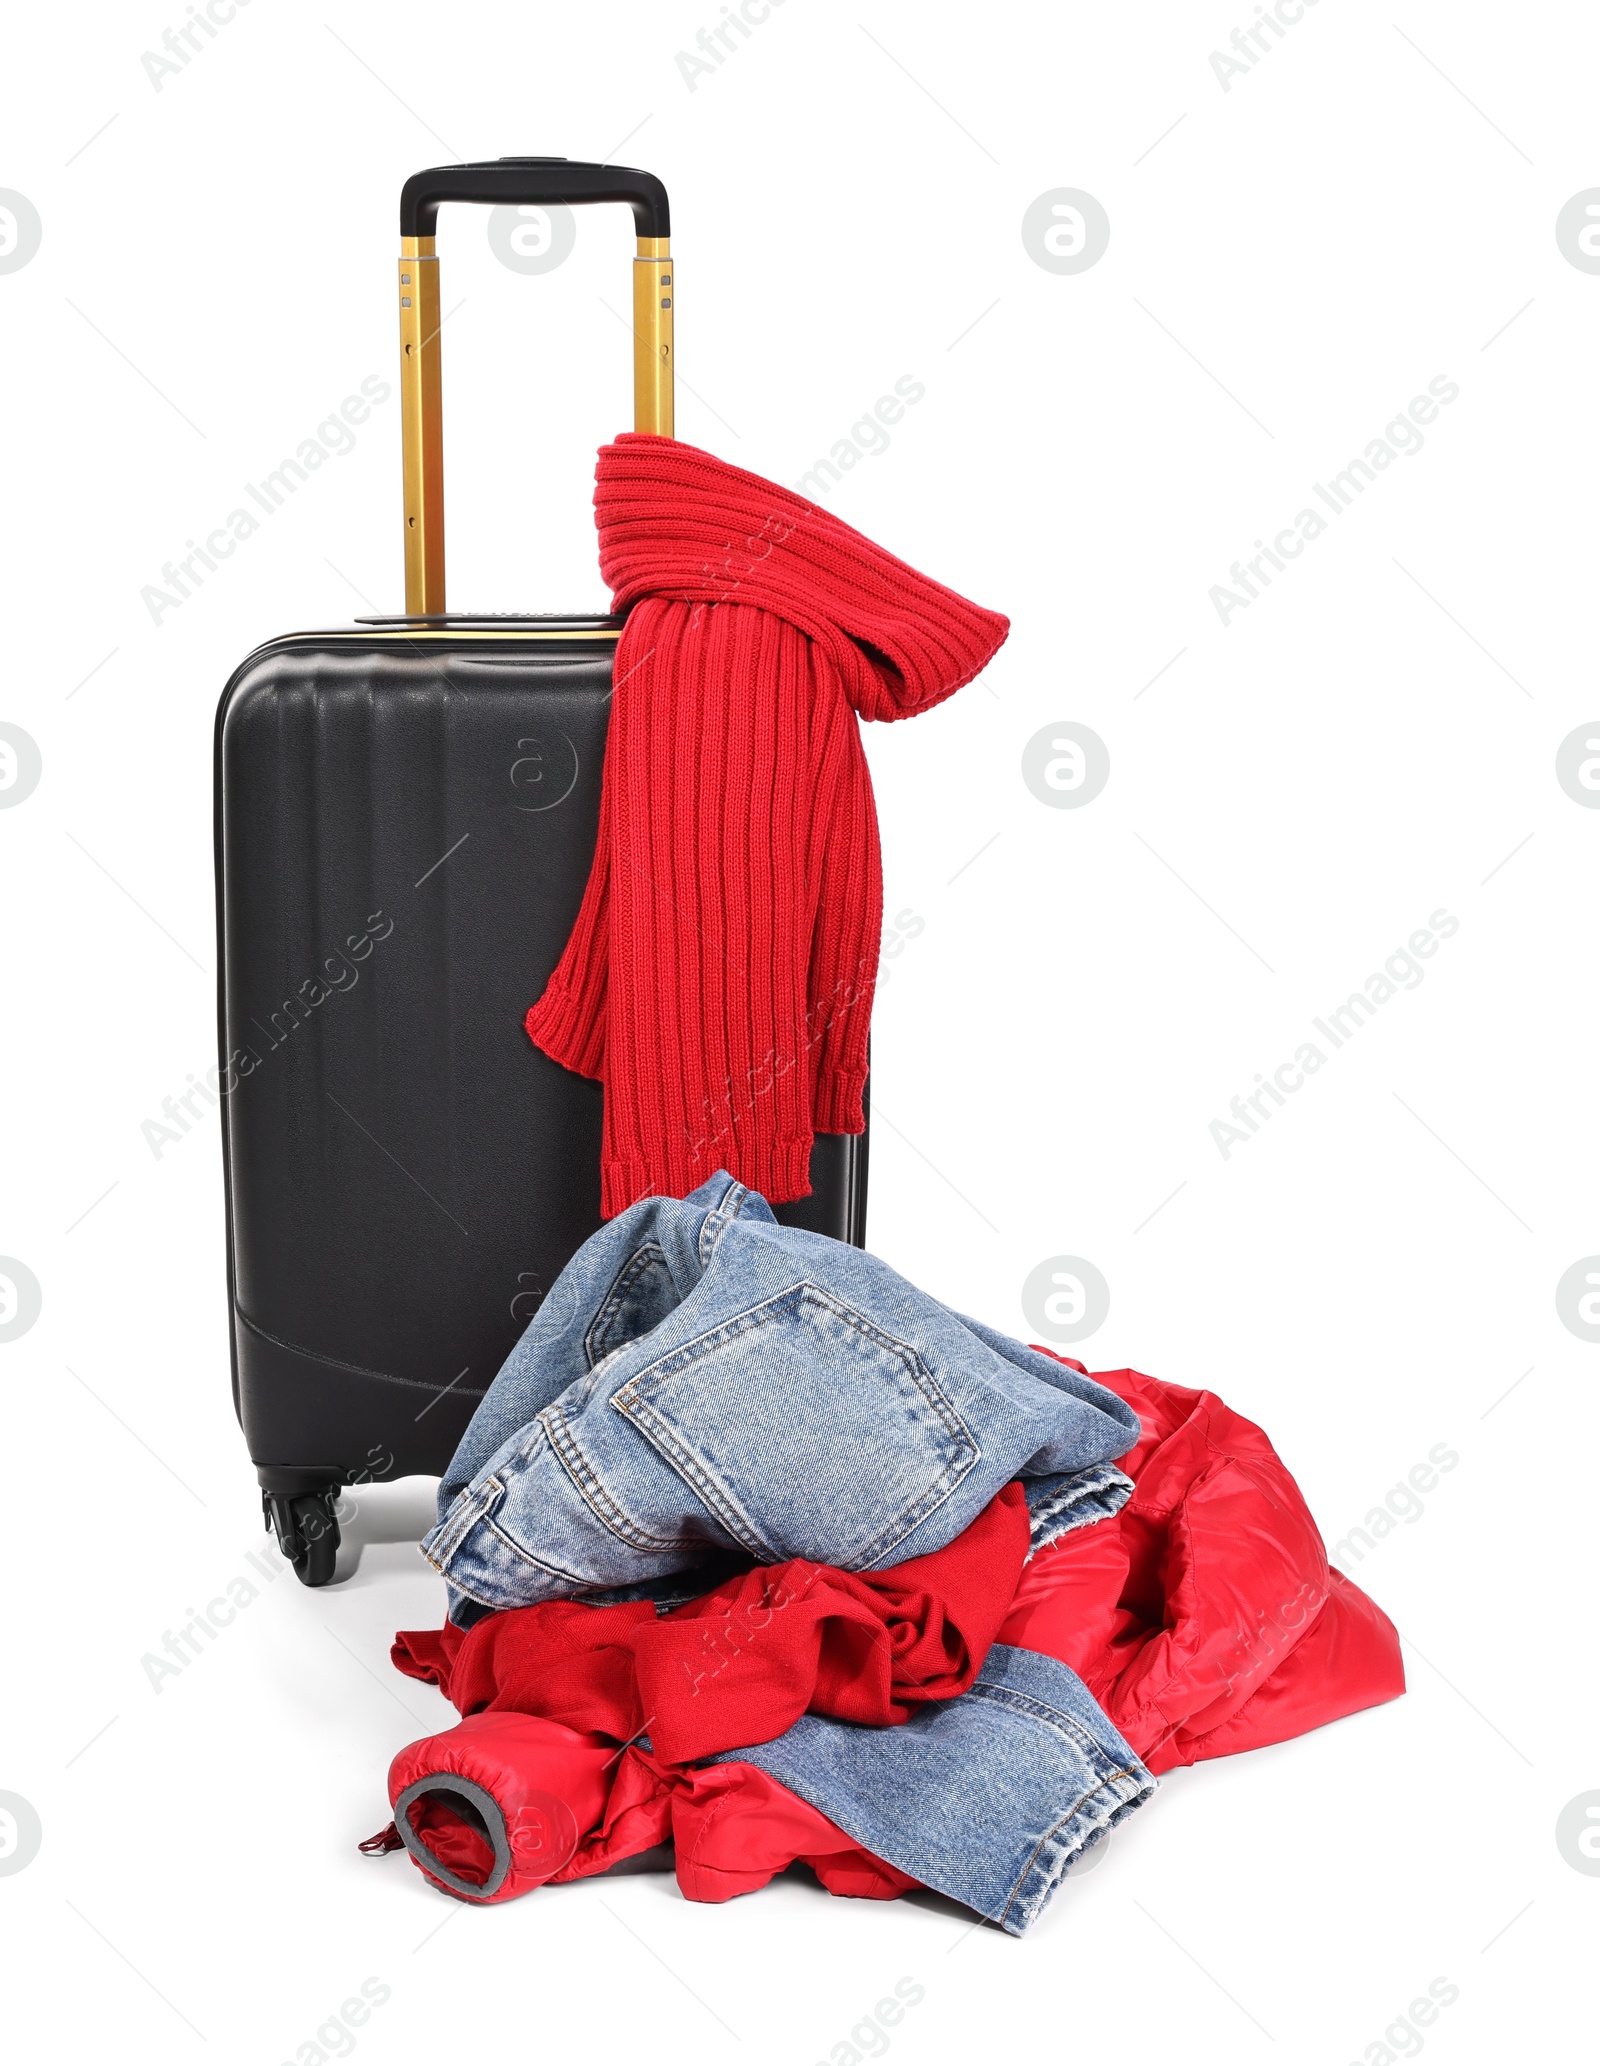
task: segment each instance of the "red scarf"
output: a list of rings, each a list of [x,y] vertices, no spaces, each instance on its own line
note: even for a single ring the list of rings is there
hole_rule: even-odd
[[[605,1083],[601,1211],[609,1218],[650,1193],[681,1197],[722,1167],[775,1203],[807,1195],[813,1133],[859,1133],[882,909],[881,862],[872,790],[855,717],[891,721],[930,708],[975,677],[1004,640],[1009,623],[921,575],[806,499],[678,441],[628,432],[600,452],[595,496],[601,571],[627,621],[618,646],[596,855],[574,931],[544,993],[525,1018],[529,1037],[559,1064]]]

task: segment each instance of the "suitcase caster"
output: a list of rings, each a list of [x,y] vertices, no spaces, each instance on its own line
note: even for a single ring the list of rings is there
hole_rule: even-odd
[[[275,1532],[281,1552],[289,1559],[300,1581],[311,1588],[327,1585],[333,1578],[341,1532],[333,1510],[338,1488],[335,1484],[315,1493],[291,1497],[262,1491],[264,1523]]]

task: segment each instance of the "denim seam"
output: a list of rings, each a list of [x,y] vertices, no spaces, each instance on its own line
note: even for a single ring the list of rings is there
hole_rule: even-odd
[[[709,1265],[711,1254],[727,1224],[738,1215],[749,1189],[733,1179],[716,1205],[703,1221],[697,1243],[697,1254],[703,1267]]]
[[[756,1533],[752,1522],[713,1484],[663,1416],[651,1408],[644,1392],[645,1381],[667,1364],[666,1376],[674,1376],[708,1353],[772,1321],[775,1307],[785,1300],[820,1306],[898,1362],[958,1452],[929,1488],[898,1515],[889,1520],[867,1544],[849,1552],[857,1568],[871,1569],[935,1511],[982,1458],[982,1449],[917,1350],[886,1333],[808,1279],[745,1309],[702,1337],[678,1347],[631,1378],[614,1393],[609,1404],[647,1436],[735,1538],[755,1554],[773,1557],[778,1553]],[[958,1453],[963,1442],[968,1452],[964,1458]]]
[[[424,1540],[422,1551],[425,1558],[442,1575],[446,1575],[448,1565],[473,1527],[488,1511],[504,1488],[501,1479],[491,1474],[475,1492],[469,1489],[461,1495],[454,1512]]]
[[[1097,1765],[1107,1762],[1108,1752],[1093,1734],[1075,1717],[1015,1688],[979,1678],[969,1690],[970,1694],[979,1694],[995,1703],[1026,1714],[1068,1738]]]
[[[720,1349],[754,1326],[765,1326],[772,1307],[798,1294],[798,1304],[822,1307],[850,1326],[864,1339],[896,1356],[908,1369],[913,1382],[942,1422],[947,1434],[972,1442],[975,1463],[982,1458],[982,1449],[950,1400],[943,1386],[911,1345],[884,1331],[807,1278],[733,1315],[707,1333],[670,1351],[660,1359],[662,1365],[691,1348],[706,1356],[711,1346]],[[625,1391],[639,1397],[643,1383],[655,1366],[646,1366],[619,1388],[611,1402],[622,1414],[629,1410],[620,1403]]]
[[[501,1527],[492,1515],[485,1515],[479,1524],[513,1555],[542,1573],[572,1587],[583,1588],[587,1583],[580,1574],[573,1573],[536,1556]]]
[[[552,1405],[539,1417],[549,1427],[551,1451],[580,1496],[607,1531],[633,1549],[660,1553],[701,1546],[692,1537],[657,1539],[638,1526],[615,1501],[581,1449],[558,1405]]]
[[[489,1597],[478,1591],[469,1583],[463,1581],[453,1573],[441,1571],[441,1575],[454,1593],[461,1595],[493,1611],[501,1611],[504,1607],[503,1600]]]
[[[580,1409],[592,1401],[603,1380],[609,1372],[613,1363],[622,1355],[629,1344],[622,1344],[604,1355],[590,1370],[586,1378],[576,1381],[578,1387],[576,1407]]]
[[[874,1849],[885,1842],[883,1832],[856,1829],[850,1801],[841,1798],[836,1787],[807,1771],[771,1770],[781,1783],[835,1823],[858,1844],[914,1878],[1003,1926],[1020,1899],[1029,1874],[1037,1872],[1039,1855],[1063,1827],[1105,1791],[1115,1795],[1102,1829],[1121,1818],[1117,1811],[1130,1812],[1155,1793],[1158,1783],[1137,1758],[1133,1764],[1110,1770],[1111,1758],[1091,1740],[1093,1770],[1102,1774],[1038,1840],[998,1914],[987,1914],[968,1896],[927,1876],[929,1862],[904,1855],[889,1857],[889,1847]],[[1022,1928],[1037,1918],[1066,1865],[1087,1846],[1081,1842],[1057,1864]],[[769,1770],[748,1748],[715,1755],[700,1764],[724,1765],[744,1759],[757,1763],[758,1770]]]
[[[1061,1829],[1075,1818],[1097,1795],[1119,1786],[1125,1779],[1134,1781],[1134,1792],[1121,1795],[1125,1801],[1132,1802],[1141,1789],[1137,1769],[1130,1766],[1105,1774],[1090,1788],[1041,1836],[1013,1886],[1005,1906],[995,1920],[1003,1926],[1018,1902],[1023,1886],[1036,1869],[1040,1855]],[[1060,1875],[1059,1867],[1051,1875],[1043,1891],[1047,1893]],[[1086,1847],[1081,1843],[1075,1847],[1075,1854]]]
[[[767,1324],[775,1309],[789,1299],[802,1302],[813,1287],[803,1278],[779,1292],[768,1295],[728,1316],[711,1328],[664,1352],[625,1381],[611,1401],[614,1408],[624,1413],[629,1409],[623,1402],[630,1394],[637,1397],[648,1379],[654,1376],[660,1381],[660,1373],[671,1376],[716,1349],[721,1349],[751,1329]]]
[[[633,1285],[651,1263],[658,1261],[666,1266],[666,1253],[657,1242],[651,1241],[644,1244],[632,1254],[614,1279],[585,1335],[584,1346],[591,1371],[611,1352],[609,1348],[601,1348],[597,1356],[596,1350],[605,1338],[606,1330],[616,1316]]]
[[[776,1550],[759,1536],[745,1517],[722,1493],[690,1451],[683,1447],[663,1422],[656,1429],[630,1415],[630,1420],[664,1457],[670,1466],[727,1532],[759,1561],[779,1561]]]
[[[526,1437],[517,1451],[515,1462],[520,1466],[526,1466],[532,1459],[540,1447],[548,1441],[548,1432],[542,1417],[536,1417]]]

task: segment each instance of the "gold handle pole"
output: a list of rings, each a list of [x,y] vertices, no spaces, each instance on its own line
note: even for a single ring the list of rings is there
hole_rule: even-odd
[[[403,449],[403,492],[405,531],[405,609],[408,616],[442,614],[445,609],[444,530],[439,271],[434,238],[403,238],[399,272],[401,355],[400,393]]]
[[[405,611],[410,617],[445,613],[443,466],[439,272],[434,238],[403,238],[399,272],[405,562]],[[674,434],[673,269],[667,238],[638,238],[634,269],[634,421],[636,430],[670,437]]]
[[[673,271],[668,239],[639,237],[633,271],[634,387],[634,429],[669,437],[674,436]]]

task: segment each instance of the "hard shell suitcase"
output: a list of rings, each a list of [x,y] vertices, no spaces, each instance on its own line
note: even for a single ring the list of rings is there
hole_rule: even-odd
[[[331,1579],[338,1540],[336,1489],[371,1477],[442,1473],[481,1395],[569,1257],[599,1224],[600,1086],[563,1070],[531,1045],[521,1023],[557,961],[577,913],[595,845],[617,618],[456,616],[445,613],[436,213],[441,201],[535,205],[626,200],[634,212],[635,428],[672,435],[672,291],[667,194],[652,174],[532,157],[426,170],[403,187],[399,276],[407,615],[279,638],[253,652],[223,690],[215,731],[215,847],[219,941],[219,1052],[235,1405],[280,1545],[309,1585]],[[785,1221],[864,1243],[866,1136],[819,1136],[810,1197],[779,1209]]]

